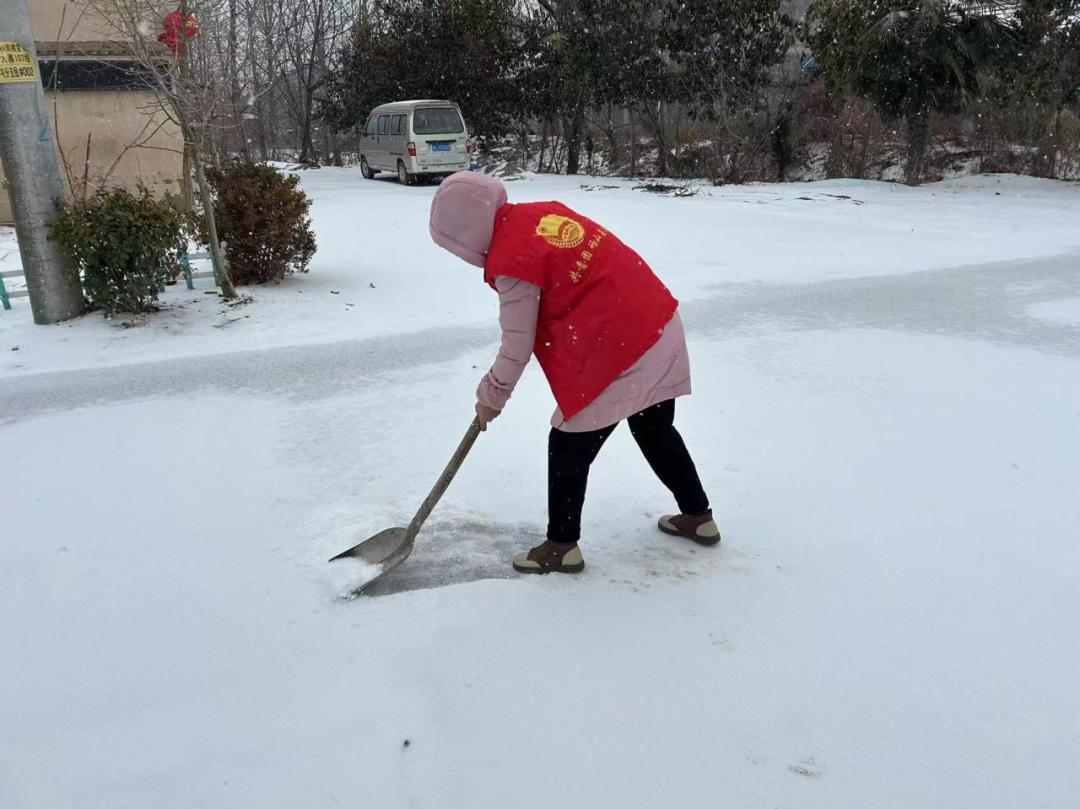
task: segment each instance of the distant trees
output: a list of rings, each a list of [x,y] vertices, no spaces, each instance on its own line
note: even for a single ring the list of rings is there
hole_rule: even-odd
[[[1021,169],[1040,176],[1051,177],[1057,175],[1060,151],[1070,145],[1063,129],[1063,119],[1080,98],[1080,0],[1027,0],[1023,2],[1003,4],[1002,15],[1008,34],[988,65],[987,94],[994,109],[1011,111],[1011,118],[1006,124],[1005,139],[1025,147],[1029,158]]]
[[[908,183],[941,174],[941,138],[968,139],[990,167],[1053,176],[1080,169],[1080,0],[814,0],[802,24],[783,13],[796,5],[778,0],[189,0],[181,4],[198,19],[198,35],[185,44],[189,95],[197,105],[195,140],[210,165],[219,166],[223,155],[248,161],[286,159],[310,163],[340,163],[354,153],[359,124],[376,104],[406,98],[449,98],[461,104],[473,135],[541,171],[708,176],[718,183],[772,178],[803,169],[822,150],[844,155],[844,140],[858,137],[857,158],[819,161],[837,171],[881,172],[902,162]],[[160,23],[180,0],[87,0],[93,7],[138,8],[126,26],[151,25],[143,37],[153,45]],[[846,119],[859,121],[858,136],[842,131]]]
[[[456,101],[468,111],[469,125],[484,135],[500,135],[507,130],[521,105],[515,94],[514,73],[521,59],[521,42],[513,3],[506,0],[455,0],[446,3],[429,0],[377,0],[357,18],[351,33],[338,54],[332,82],[327,90],[325,108],[337,127],[346,128],[357,123],[372,107],[389,100],[420,98],[444,98]]]
[[[776,93],[781,86],[778,70],[793,43],[794,22],[781,12],[782,3],[777,0],[663,0],[657,47],[661,68],[654,80],[655,91],[644,102],[659,114],[650,127],[658,140],[665,128],[663,118],[664,102],[673,102],[688,112],[691,121],[702,121],[705,138],[712,146],[704,171],[716,181],[737,182],[754,177],[750,167],[771,152],[772,137],[779,123],[776,116],[784,102]],[[645,121],[651,116],[643,109]]]
[[[852,94],[869,100],[885,119],[905,122],[907,137],[906,182],[914,184],[923,179],[925,158],[934,115],[965,112],[978,98],[991,99],[999,109],[1009,109],[1023,120],[1013,133],[1038,152],[1035,173],[1053,176],[1059,143],[1061,113],[1080,95],[1080,3],[1075,0],[1023,0],[1019,2],[965,2],[961,0],[815,0],[807,15],[808,43],[827,87],[835,95]]]
[[[663,175],[669,169],[672,123],[666,115],[673,104],[685,118],[717,119],[722,113],[760,102],[767,74],[785,55],[791,24],[779,11],[779,0],[541,0],[527,5],[505,0],[377,0],[357,23],[352,37],[342,53],[329,101],[339,125],[357,119],[375,104],[393,98],[434,96],[452,98],[462,104],[475,131],[484,137],[518,129],[526,119],[538,123],[543,144],[553,137],[552,153],[565,155],[565,172],[575,175],[581,168],[581,149],[594,122],[617,145],[611,114],[615,108],[639,118],[657,146],[657,171]]]
[[[908,148],[905,176],[909,185],[920,182],[933,115],[960,110],[969,96],[977,91],[978,47],[974,37],[979,28],[962,3],[936,0],[816,0],[808,12],[809,42],[828,88],[834,93],[850,93],[867,99],[885,119],[903,121],[906,125]]]

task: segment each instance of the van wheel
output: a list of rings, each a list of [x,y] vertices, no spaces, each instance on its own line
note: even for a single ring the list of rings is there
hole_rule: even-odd
[[[414,175],[408,172],[403,162],[399,160],[398,162],[397,169],[398,179],[401,184],[406,186],[414,184]]]
[[[374,179],[375,174],[370,167],[365,156],[362,156],[360,165],[362,176],[368,180]]]

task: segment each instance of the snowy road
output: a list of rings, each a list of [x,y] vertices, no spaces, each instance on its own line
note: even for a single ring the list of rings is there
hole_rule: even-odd
[[[186,352],[197,320],[189,309],[183,336],[86,322],[64,331],[9,328],[19,345],[0,378],[0,806],[13,809],[189,809],[238,807],[1075,807],[1080,785],[1080,260],[1073,245],[1047,256],[1044,238],[1021,240],[1001,262],[952,266],[893,254],[885,234],[910,231],[870,203],[857,209],[879,242],[883,264],[910,272],[866,274],[838,253],[836,272],[781,278],[770,264],[760,275],[692,283],[682,309],[689,331],[695,394],[678,405],[680,425],[719,513],[725,544],[714,550],[674,543],[652,527],[669,504],[623,428],[615,434],[596,463],[585,513],[585,572],[579,578],[510,578],[507,556],[544,532],[545,439],[552,402],[538,369],[531,368],[502,419],[482,436],[408,562],[385,582],[384,596],[350,601],[348,566],[327,565],[330,555],[376,531],[408,520],[467,426],[475,383],[490,361],[498,334],[470,298],[434,327],[426,310],[413,329],[377,337],[363,332],[408,309],[394,296],[356,325],[352,340],[283,345],[267,338],[267,348],[223,351],[233,338],[208,326],[215,353]],[[255,320],[274,305],[273,292],[252,306],[252,329],[237,333],[237,346],[250,349],[270,327]],[[983,192],[940,204],[953,221],[976,221]],[[280,294],[332,286],[346,294],[348,276],[320,277],[318,268]],[[612,215],[678,202],[617,196]],[[1071,191],[1052,191],[1061,219],[1080,213]],[[372,218],[382,211],[368,186],[358,192]],[[103,339],[53,356],[63,339]],[[746,188],[735,195],[779,196],[803,191]],[[82,370],[36,372],[76,357]],[[698,270],[717,257],[701,244]]]
[[[1080,357],[1080,323],[1039,316],[1037,307],[1060,303],[1080,307],[1080,253],[1053,259],[970,266],[921,273],[787,285],[719,286],[719,294],[682,304],[681,311],[690,336],[700,340],[771,331],[878,329],[914,334],[950,336]],[[301,401],[346,393],[391,372],[459,359],[464,353],[494,346],[497,328],[492,324],[438,328],[388,337],[254,351],[83,371],[40,374],[6,381],[0,423],[51,411],[151,397],[209,392],[280,396]]]

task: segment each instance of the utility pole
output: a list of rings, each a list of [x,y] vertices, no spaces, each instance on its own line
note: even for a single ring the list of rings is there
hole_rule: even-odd
[[[38,63],[26,0],[0,0],[0,156],[9,187],[18,243],[35,323],[48,324],[72,318],[84,312],[84,301],[78,274],[70,262],[48,238],[46,227],[57,216],[57,203],[64,199],[64,190],[38,69]]]

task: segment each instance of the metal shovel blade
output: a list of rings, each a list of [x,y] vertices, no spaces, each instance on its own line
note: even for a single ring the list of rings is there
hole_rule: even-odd
[[[366,580],[357,590],[362,590],[380,578],[407,559],[414,547],[414,538],[406,528],[396,527],[386,529],[345,551],[333,557],[329,561],[333,561],[348,558],[354,558],[379,570]]]
[[[433,509],[450,484],[481,431],[480,421],[475,418],[440,477],[408,527],[387,529],[330,559],[331,562],[346,558],[355,558],[370,566],[378,566],[378,570],[370,570],[366,581],[357,588],[358,593],[401,563],[411,554],[416,536]]]

